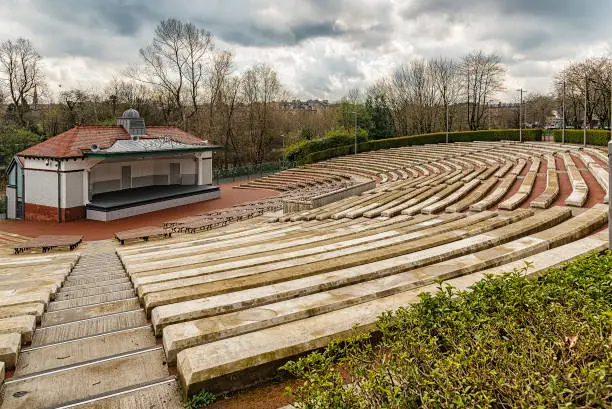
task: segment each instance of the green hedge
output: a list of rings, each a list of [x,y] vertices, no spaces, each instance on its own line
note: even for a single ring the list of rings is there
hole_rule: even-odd
[[[354,145],[355,135],[344,129],[339,129],[328,132],[324,138],[309,140],[302,140],[288,147],[285,151],[286,158],[290,161],[297,161],[313,153],[344,146],[350,145]],[[368,141],[368,135],[366,130],[359,129],[357,137],[358,143],[363,143]]]
[[[603,130],[587,130],[587,145],[592,145],[607,146],[608,142],[610,139],[610,132]],[[566,143],[579,144],[583,144],[584,140],[584,133],[583,129],[566,129],[565,140]],[[554,130],[553,133],[555,142],[562,143],[562,130]]]
[[[358,144],[358,152],[363,152],[407,146],[443,143],[446,141],[446,133],[432,133],[426,134],[366,141]],[[492,130],[451,132],[449,135],[449,142],[491,141],[510,140],[519,141],[519,129],[507,129],[505,130]],[[317,151],[313,151],[302,156],[292,158],[300,164],[307,164],[354,153],[354,145],[348,145],[333,147],[323,150]],[[542,129],[525,129],[523,132],[523,141],[542,141]]]

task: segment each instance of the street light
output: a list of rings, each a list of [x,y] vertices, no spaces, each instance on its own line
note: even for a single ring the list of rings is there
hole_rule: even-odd
[[[516,90],[516,91],[520,92],[520,96],[519,115],[519,135],[520,141],[522,144],[522,114],[523,94],[526,91],[522,88]]]
[[[588,82],[588,78],[585,74],[585,83],[584,104],[584,113],[583,122],[584,120],[583,127],[583,146],[586,146],[587,132],[586,125],[587,127],[587,104]]]
[[[562,140],[562,144],[565,144],[565,137],[566,125],[565,120],[566,122],[565,116],[566,110],[565,105],[565,101],[566,83],[564,79],[563,83],[562,92]]]
[[[357,112],[355,111],[353,111],[355,128],[354,133],[355,140],[354,143],[355,146],[354,151],[355,156],[357,153]]]
[[[282,166],[284,167],[286,161],[285,152],[285,135],[283,134],[281,134],[282,140],[282,147],[283,151],[282,158]]]

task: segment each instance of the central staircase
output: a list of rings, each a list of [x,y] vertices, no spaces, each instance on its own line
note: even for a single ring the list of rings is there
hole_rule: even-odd
[[[5,392],[1,409],[76,408],[90,408],[178,409],[183,408],[176,379],[168,370],[162,345],[158,344],[128,276],[115,252],[115,244],[111,241],[88,242],[81,250],[82,256],[43,315],[41,325],[35,332],[31,346],[22,350],[13,377],[5,381]]]

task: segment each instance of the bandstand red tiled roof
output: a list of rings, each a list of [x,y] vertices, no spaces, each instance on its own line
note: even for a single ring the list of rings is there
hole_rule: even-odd
[[[101,149],[106,149],[110,147],[118,140],[127,140],[131,138],[129,134],[122,126],[77,126],[67,131],[29,148],[17,154],[23,157],[73,158],[78,157],[84,157],[83,152],[91,149],[92,145],[96,144]],[[163,137],[167,137],[177,142],[193,145],[209,145],[205,141],[176,127],[166,126],[147,126],[147,135],[141,136],[140,139],[154,139]]]

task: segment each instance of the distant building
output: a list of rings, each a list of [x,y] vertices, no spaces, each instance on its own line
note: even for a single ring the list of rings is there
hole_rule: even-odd
[[[307,110],[311,111],[324,110],[329,107],[329,100],[324,100],[312,99],[307,101],[295,100],[291,100],[293,101],[283,103],[282,106],[284,109],[297,110]]]
[[[117,126],[78,126],[18,153],[8,167],[7,206],[7,217],[14,219],[39,220],[64,222],[86,218],[95,220],[106,221],[207,200],[219,197],[219,188],[212,185],[212,150],[220,148],[175,127],[165,126],[146,127],[145,122],[136,110],[129,109],[117,120]]]

